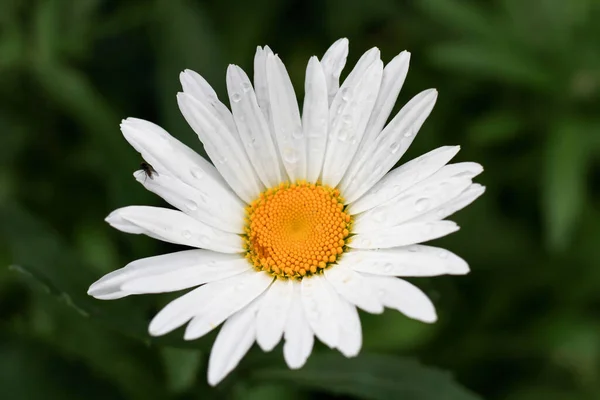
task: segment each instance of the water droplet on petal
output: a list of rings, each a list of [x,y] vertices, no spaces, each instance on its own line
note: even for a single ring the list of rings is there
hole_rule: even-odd
[[[203,171],[199,168],[194,168],[190,170],[190,174],[196,179],[202,179],[204,175]]]
[[[298,155],[295,149],[293,148],[285,148],[283,152],[283,160],[288,163],[293,164],[297,162],[298,160]]]
[[[392,271],[393,267],[394,266],[390,263],[386,263],[388,264],[385,264],[384,268],[384,272],[386,273],[390,273]]]
[[[251,85],[249,82],[243,82],[242,84],[242,88],[244,92],[246,92],[250,91],[252,86]]]
[[[242,97],[240,93],[236,92],[234,92],[231,97],[232,101],[236,103],[240,101]]]
[[[444,208],[440,208],[436,213],[437,217],[442,218],[445,214],[445,210]]]
[[[438,258],[439,257],[443,259],[446,259],[448,256],[448,252],[445,250],[440,250],[438,254]]]
[[[296,127],[292,132],[292,137],[295,139],[301,139],[303,138],[304,134],[301,127]]]
[[[342,100],[346,102],[349,101],[352,95],[352,91],[350,87],[346,87],[341,90],[341,94]]]
[[[194,211],[198,209],[198,205],[195,201],[191,200],[186,200],[185,203],[185,205],[189,210]]]
[[[362,239],[361,244],[362,246],[366,247],[370,247],[372,243],[371,240],[367,239]]]
[[[188,230],[184,230],[183,232],[182,230],[182,236],[186,239],[190,239],[192,237],[192,233]]]
[[[431,201],[427,198],[420,198],[422,199],[418,199],[415,203],[415,210],[418,212],[422,212],[429,208]]]
[[[392,154],[394,154],[398,151],[400,147],[400,143],[396,142],[393,142],[390,146],[390,150]]]

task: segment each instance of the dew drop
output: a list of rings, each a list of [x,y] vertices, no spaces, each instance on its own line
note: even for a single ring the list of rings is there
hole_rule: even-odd
[[[345,114],[340,118],[342,118],[342,122],[345,124],[350,125],[352,124],[352,115],[350,114]]]
[[[184,230],[183,232],[182,230],[182,236],[186,239],[190,239],[192,237],[192,233],[188,230]]]
[[[244,92],[247,92],[251,90],[251,84],[248,82],[243,82],[242,84],[242,88]]]
[[[390,263],[386,263],[388,264],[385,264],[384,268],[384,272],[386,273],[390,273],[392,271],[393,267],[394,266]]]
[[[404,137],[408,138],[412,137],[414,133],[412,127],[410,128],[406,131],[405,130]]]
[[[392,154],[395,154],[400,148],[400,143],[396,142],[393,142],[390,146],[390,150]]]
[[[217,162],[221,164],[225,164],[227,161],[228,160],[226,156],[221,154],[217,156]]]
[[[298,155],[295,149],[291,148],[285,148],[283,152],[283,158],[285,162],[292,164],[296,163],[298,160]]]
[[[425,198],[420,198],[422,199],[418,199],[415,203],[415,209],[417,212],[421,212],[426,210],[430,206],[431,202],[429,199]]]
[[[236,92],[234,92],[231,97],[233,102],[237,103],[238,102],[240,101],[242,97],[240,93]]]
[[[190,170],[190,174],[196,179],[202,179],[204,175],[203,171],[199,168],[194,168]]]
[[[297,127],[297,128],[293,130],[292,135],[293,138],[296,139],[302,139],[304,135],[302,129],[299,127]]]
[[[444,208],[440,208],[436,213],[436,215],[440,218],[442,218],[445,214],[445,210]]]
[[[195,201],[191,200],[186,200],[185,203],[185,205],[189,210],[194,211],[198,209],[198,205]]]
[[[346,87],[341,90],[341,96],[342,100],[346,102],[349,101],[352,95],[352,92],[350,87]]]
[[[363,245],[361,246],[367,247],[371,246],[372,243],[371,240],[367,239],[362,239],[361,244]]]
[[[347,130],[343,129],[345,130],[340,131],[338,135],[338,140],[342,142],[345,142],[348,138],[348,134]]]
[[[438,257],[444,259],[446,259],[448,256],[448,252],[445,250],[440,250],[438,254]]]
[[[256,137],[252,136],[251,136],[247,144],[248,147],[254,147],[256,144]]]

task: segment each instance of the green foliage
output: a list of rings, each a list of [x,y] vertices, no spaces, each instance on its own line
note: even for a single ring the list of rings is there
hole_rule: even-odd
[[[596,399],[600,397],[600,319],[596,310],[600,302],[600,205],[600,2],[593,0],[505,0],[333,1],[324,2],[153,0],[0,0],[0,325],[0,386],[4,399],[105,399],[270,399],[339,398],[430,400],[494,399]],[[179,331],[158,340],[147,335],[148,318],[172,296],[139,296],[105,303],[86,296],[87,287],[98,277],[137,258],[173,251],[173,247],[144,237],[123,234],[109,228],[102,220],[114,208],[132,204],[161,204],[161,200],[144,191],[130,176],[142,160],[118,133],[119,120],[132,115],[158,123],[198,152],[204,151],[177,109],[178,73],[188,67],[204,75],[224,100],[226,64],[238,63],[251,74],[254,46],[268,44],[283,58],[301,98],[305,64],[310,55],[320,55],[332,41],[346,35],[350,40],[349,66],[369,47],[379,46],[386,61],[405,48],[412,52],[412,65],[399,102],[429,87],[437,87],[441,97],[405,160],[442,145],[461,144],[457,161],[478,161],[487,169],[480,179],[489,189],[479,201],[456,216],[463,230],[439,242],[466,259],[474,272],[467,276],[415,280],[435,301],[441,321],[428,326],[389,311],[377,316],[362,314],[364,352],[357,358],[348,360],[318,344],[305,368],[292,372],[283,365],[281,347],[266,355],[254,348],[236,371],[217,388],[209,388],[205,380],[208,357],[214,334],[195,342],[184,342]]]

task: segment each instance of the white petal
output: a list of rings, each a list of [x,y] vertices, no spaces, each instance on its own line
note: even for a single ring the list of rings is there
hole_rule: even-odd
[[[378,299],[375,291],[371,285],[358,273],[349,268],[346,258],[343,258],[339,264],[325,270],[324,275],[329,282],[341,296],[349,302],[370,313],[378,314],[383,312],[383,306]]]
[[[199,248],[203,248],[225,253],[238,253],[243,252],[242,240],[240,236],[213,228],[179,211],[159,207],[141,206],[129,206],[114,211],[105,219],[110,225],[124,232],[135,234],[144,234],[159,240]]]
[[[427,323],[432,323],[436,321],[437,317],[434,306],[431,301],[420,289],[408,282],[398,278],[373,276],[367,279],[378,288],[381,301],[385,304],[386,307],[392,308],[397,310],[409,317]]]
[[[203,311],[214,297],[220,294],[229,282],[238,279],[239,275],[219,281],[208,283],[195,289],[172,301],[163,308],[157,314],[152,320],[149,326],[149,333],[153,336],[160,336],[168,333],[178,328]]]
[[[367,126],[363,140],[363,144],[368,144],[380,134],[395,104],[408,72],[410,57],[410,53],[405,50],[391,60],[384,68],[383,73],[381,86],[373,112]]]
[[[449,234],[458,230],[458,225],[451,221],[436,221],[432,222],[426,222],[408,223],[393,227],[384,229],[377,231],[354,235],[348,246],[357,249],[371,249],[386,248],[410,245],[432,240]]]
[[[230,279],[230,284],[213,297],[201,313],[197,313],[188,325],[184,335],[184,340],[195,340],[209,332],[219,325],[233,314],[247,305],[264,292],[269,286],[273,280],[271,276],[263,272],[258,272],[253,269],[247,272],[237,275]]]
[[[472,184],[470,178],[449,178],[444,180],[428,179],[413,187],[401,195],[379,206],[378,206],[356,216],[355,223],[353,229],[354,233],[363,233],[377,231],[399,225],[423,214],[430,210],[443,205],[454,199],[468,187]]]
[[[257,342],[264,351],[270,351],[278,344],[282,337],[293,294],[292,280],[285,281],[276,279],[266,292],[260,304],[257,314]]]
[[[233,211],[236,204],[241,204],[240,200],[232,191],[221,175],[214,166],[192,150],[168,134],[165,130],[154,124],[140,119],[129,118],[121,122],[121,129],[124,136],[128,141],[157,172],[158,176],[169,175],[194,188],[207,198],[219,198],[222,202],[224,207],[230,207]]]
[[[436,149],[410,161],[395,169],[389,173],[360,198],[349,205],[348,210],[351,214],[357,214],[370,209],[387,201],[399,195],[410,187],[432,175],[453,158],[460,149],[460,146],[445,146]]]
[[[362,330],[359,316],[356,307],[343,299],[340,299],[337,312],[339,327],[339,339],[337,347],[344,356],[349,357],[354,357],[359,354],[362,344]],[[376,293],[374,293],[374,297],[378,297]]]
[[[227,71],[227,87],[234,118],[241,140],[244,145],[249,158],[257,174],[266,187],[272,187],[279,184],[283,180],[282,167],[279,161],[276,146],[272,139],[269,127],[259,106],[251,83],[248,77],[242,69],[234,65],[230,65]]]
[[[176,270],[172,270],[161,273],[129,280],[121,286],[121,290],[134,294],[159,293],[176,291],[193,287],[206,283],[220,280],[243,273],[252,268],[245,258],[240,256],[236,261],[217,262],[213,261],[202,265],[196,265]]]
[[[364,73],[355,72],[360,66],[360,61],[349,77],[344,82],[334,100],[330,109],[330,127],[325,158],[324,162],[322,180],[326,184],[334,188],[340,182],[355,154],[362,139],[366,125],[370,117],[381,82],[383,63],[378,58],[369,65]]]
[[[269,98],[266,69],[266,63],[268,54],[273,54],[272,50],[267,45],[263,48],[258,45],[254,60],[254,89],[258,104],[266,120],[270,123],[271,119],[270,114]]]
[[[318,339],[331,348],[336,348],[339,338],[338,325],[336,312],[339,300],[339,296],[323,276],[319,275],[315,275],[307,279],[303,279],[301,283],[301,290],[302,300],[308,323]]]
[[[255,301],[230,317],[223,325],[213,345],[209,359],[208,372],[208,381],[211,386],[215,386],[236,367],[244,356],[253,345],[256,335],[256,325],[255,316],[257,307]]]
[[[347,38],[342,38],[338,40],[327,50],[322,59],[323,70],[324,70],[328,90],[329,104],[332,102],[339,88],[339,79],[346,62],[348,51],[349,43]]]
[[[115,295],[121,291],[121,287],[126,283],[141,278],[160,276],[167,273],[176,273],[181,270],[186,270],[192,267],[200,268],[203,266],[214,264],[219,267],[237,260],[244,258],[237,254],[229,254],[219,253],[207,250],[194,249],[136,260],[119,269],[105,275],[89,287],[88,294],[95,297],[100,296],[104,296]],[[123,292],[123,296],[131,294]]]
[[[212,107],[186,93],[178,93],[177,98],[180,109],[186,120],[200,138],[207,153],[224,179],[240,198],[248,203],[255,199],[262,190],[263,186],[255,172],[247,156],[237,133],[232,131],[216,116]]]
[[[410,246],[380,250],[364,250],[350,251],[344,254],[343,261],[355,271],[377,275],[390,276],[404,276],[408,277],[435,276],[447,274],[461,275],[469,272],[468,264],[461,258],[447,250],[435,247],[422,245],[412,245]]]
[[[170,175],[154,173],[152,177],[148,177],[144,171],[139,170],[134,173],[134,177],[147,189],[163,198],[167,202],[188,215],[213,227],[232,233],[243,233],[245,211],[243,204],[236,196],[208,196],[199,190]]]
[[[302,129],[297,99],[290,79],[284,65],[277,55],[268,54],[266,67],[272,122],[276,140],[283,163],[288,176],[292,182],[301,179],[305,179],[307,169],[306,136]]]
[[[470,204],[485,192],[485,187],[478,184],[472,184],[457,197],[449,202],[415,218],[410,222],[417,222],[441,220],[458,211]]]
[[[342,189],[349,203],[358,199],[376,183],[395,165],[411,144],[422,125],[432,110],[437,98],[437,91],[431,89],[420,93],[405,105],[378,137],[362,145],[362,150],[353,161],[353,166],[342,183]]]
[[[302,118],[302,125],[304,134],[307,139],[307,174],[306,179],[310,182],[316,182],[320,176],[325,155],[327,140],[329,110],[328,105],[326,80],[322,65],[316,57],[311,57],[307,66],[305,84],[305,94]]]
[[[232,114],[229,110],[218,98],[216,93],[207,81],[199,74],[191,70],[187,69],[180,74],[180,80],[184,92],[189,94],[204,104],[209,104],[214,110],[214,115],[218,117],[229,129],[232,132],[236,132],[236,128],[234,123]]]
[[[284,357],[290,369],[297,369],[302,367],[308,358],[312,350],[314,342],[314,336],[306,316],[304,309],[301,291],[301,283],[296,281],[292,281],[292,298],[286,322],[284,335],[285,339],[284,350]]]

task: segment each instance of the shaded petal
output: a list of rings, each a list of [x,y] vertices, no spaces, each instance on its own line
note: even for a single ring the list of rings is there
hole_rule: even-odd
[[[124,283],[121,288],[125,291],[134,294],[159,293],[176,291],[193,287],[210,282],[217,281],[240,274],[249,270],[251,266],[246,259],[240,256],[240,258],[234,261],[220,262],[210,262],[206,264],[193,266],[176,270],[172,270],[159,274],[149,276],[145,276],[130,280]]]
[[[256,318],[257,330],[257,342],[264,351],[270,351],[278,344],[282,337],[293,294],[292,280],[282,280],[276,279],[265,293],[259,307]]]
[[[434,221],[432,222],[424,222],[408,223],[374,232],[369,232],[355,235],[347,246],[357,249],[369,249],[388,248],[415,244],[431,240],[445,236],[460,229],[453,221]]]
[[[188,215],[213,227],[230,233],[243,233],[245,212],[243,204],[235,195],[217,196],[209,197],[197,189],[170,175],[164,174],[154,174],[149,178],[144,171],[139,170],[134,173],[134,177],[148,190],[158,195],[170,204]]]
[[[469,272],[468,264],[461,258],[447,250],[435,247],[422,245],[412,245],[410,246],[380,250],[358,250],[345,253],[343,260],[349,267],[358,272],[387,276],[404,276],[408,277],[433,276],[448,274],[461,275]]]
[[[230,111],[218,98],[217,94],[206,80],[200,75],[194,71],[187,69],[180,74],[180,80],[184,92],[189,94],[204,104],[209,104],[214,110],[214,115],[219,118],[222,123],[227,126],[232,133],[237,131]]]
[[[326,80],[322,65],[316,57],[311,57],[307,66],[305,84],[305,94],[302,118],[302,125],[304,134],[307,139],[307,171],[306,180],[310,182],[315,182],[318,180],[322,170],[325,154],[327,141],[329,110],[327,96],[327,89]]]
[[[337,307],[339,300],[339,296],[323,276],[319,275],[314,275],[309,279],[303,279],[301,282],[301,290],[302,300],[308,323],[317,338],[329,347],[334,348],[337,346],[339,338]]]
[[[240,200],[234,193],[214,166],[191,149],[168,134],[164,129],[148,121],[133,118],[129,118],[121,122],[121,129],[124,136],[127,140],[157,172],[159,176],[168,175],[194,188],[206,198],[217,198],[222,200],[224,205],[233,209],[235,204],[241,204]]]
[[[342,71],[346,63],[348,53],[349,43],[347,38],[341,38],[331,45],[322,58],[322,64],[325,75],[328,92],[329,104],[331,104],[339,88],[339,79]]]
[[[259,106],[251,83],[248,77],[240,67],[231,64],[227,71],[227,87],[234,118],[241,140],[245,147],[248,156],[257,174],[266,187],[272,187],[279,184],[283,179],[283,168],[279,160],[276,146],[271,135],[269,127]]]
[[[411,144],[422,125],[432,110],[437,98],[437,91],[430,89],[417,95],[404,106],[378,137],[363,145],[363,150],[353,161],[353,166],[348,172],[346,180],[342,182],[342,187],[348,202],[355,201],[376,183],[395,165]]]
[[[378,56],[366,69],[364,73],[355,72],[362,66],[360,61],[350,75],[344,82],[334,100],[330,109],[330,126],[322,176],[323,183],[333,187],[338,185],[351,163],[360,143],[373,108],[381,81],[383,65]]]
[[[343,299],[340,299],[337,312],[339,327],[339,338],[337,346],[336,346],[345,357],[354,357],[359,354],[362,344],[362,330],[359,316],[356,307]]]
[[[188,250],[136,260],[119,269],[105,275],[89,287],[88,294],[95,297],[101,296],[105,298],[110,295],[113,299],[126,296],[130,294],[121,290],[122,286],[126,283],[142,278],[159,276],[193,268],[201,269],[213,265],[217,269],[244,258],[237,254],[227,254],[200,249]],[[118,297],[113,297],[119,294],[122,294]]]
[[[285,337],[284,352],[284,357],[289,368],[294,369],[300,368],[304,365],[312,351],[314,340],[313,332],[307,319],[303,304],[301,289],[301,283],[296,281],[292,281],[292,298],[286,322],[284,337]]]
[[[444,146],[429,152],[402,165],[389,173],[362,196],[357,200],[349,205],[348,210],[351,214],[357,214],[375,207],[399,195],[410,187],[434,174],[455,156],[460,149],[460,146]]]
[[[150,335],[155,336],[160,336],[168,333],[180,327],[207,308],[211,300],[216,296],[230,283],[238,281],[240,274],[229,278],[214,282],[208,283],[193,290],[172,301],[160,310],[150,323],[149,328]]]
[[[445,180],[429,179],[413,187],[405,192],[400,196],[394,198],[386,203],[369,210],[356,216],[353,231],[356,233],[363,233],[370,232],[399,225],[423,214],[434,208],[444,205],[455,198],[472,184],[470,178],[449,178]]]
[[[219,325],[233,314],[247,305],[255,299],[265,291],[273,281],[273,277],[263,272],[258,272],[253,269],[247,272],[237,275],[230,279],[230,284],[213,297],[203,309],[203,312],[197,313],[188,325],[184,335],[184,340],[194,340],[203,336]]]
[[[324,275],[340,296],[351,303],[370,313],[378,314],[383,312],[383,306],[379,300],[373,287],[358,273],[351,269],[345,257],[344,257],[339,264],[325,270]]]
[[[243,252],[242,240],[240,236],[213,228],[179,211],[159,207],[141,206],[130,206],[114,210],[105,220],[112,226],[124,232],[135,234],[144,234],[159,240],[198,248],[202,248],[225,253],[239,253]]]
[[[470,204],[485,192],[485,187],[477,183],[472,184],[457,197],[443,205],[436,208],[411,220],[411,222],[417,222],[441,220],[451,215],[455,212],[460,210]]]
[[[297,100],[291,81],[283,63],[276,55],[268,54],[266,67],[271,115],[275,136],[283,164],[289,178],[293,183],[297,180],[306,178],[307,167],[306,136],[303,132]]]
[[[268,55],[273,53],[269,46],[264,46],[264,48],[258,46],[255,54],[254,63],[254,88],[257,102],[267,122],[271,124],[271,122],[268,87],[266,68],[266,63]],[[273,134],[272,127],[271,125],[271,134]]]
[[[229,185],[241,199],[248,203],[255,199],[264,188],[250,162],[237,133],[230,130],[214,113],[210,106],[186,93],[178,93],[177,98],[180,109],[186,120],[202,141],[205,149],[217,169]]]
[[[409,317],[423,322],[430,323],[437,321],[437,316],[434,305],[431,301],[419,288],[404,280],[392,277],[368,276],[367,278],[374,286],[378,287],[378,291],[381,301],[388,307],[399,311]]]
[[[208,381],[211,386],[215,386],[233,370],[252,346],[256,336],[256,322],[255,318],[257,307],[258,299],[237,312],[225,321],[212,347],[208,368]]]
[[[403,51],[391,60],[385,67],[383,71],[381,87],[371,116],[367,125],[362,144],[368,144],[380,134],[395,104],[408,72],[410,57],[409,51]],[[361,147],[357,156],[360,155]]]

